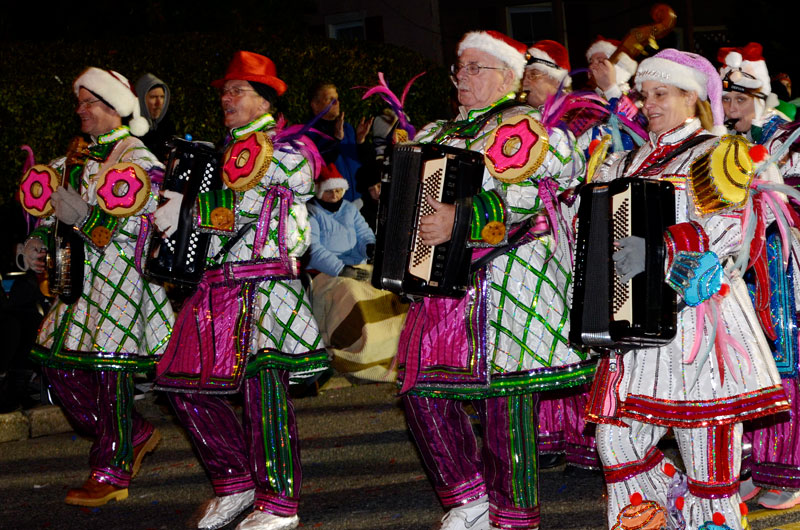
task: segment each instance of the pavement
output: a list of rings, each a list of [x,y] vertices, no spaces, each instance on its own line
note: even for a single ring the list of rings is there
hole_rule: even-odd
[[[161,430],[163,437],[156,451],[145,459],[140,472],[131,484],[129,499],[96,508],[80,508],[62,503],[68,489],[82,484],[88,473],[87,463],[90,441],[72,432],[57,407],[39,407],[29,412],[0,415],[0,440],[9,440],[0,444],[0,530],[35,529],[125,529],[138,530],[195,528],[202,504],[213,497],[212,489],[181,427],[175,421],[163,398],[150,392],[136,403],[137,409]],[[302,527],[344,530],[429,530],[444,513],[427,479],[405,425],[393,384],[352,384],[340,377],[333,377],[318,396],[295,399],[305,475],[299,512]],[[541,472],[542,530],[604,529],[605,524],[602,476],[596,473],[581,472],[566,475],[563,466]],[[764,510],[750,502],[752,530],[800,530],[800,509],[778,512]],[[238,521],[225,528],[232,530]]]

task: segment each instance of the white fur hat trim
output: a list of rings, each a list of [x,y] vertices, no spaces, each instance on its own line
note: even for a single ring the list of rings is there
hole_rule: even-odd
[[[706,100],[708,96],[706,87],[707,77],[700,71],[669,60],[658,57],[651,57],[644,60],[639,66],[635,80],[636,90],[641,90],[643,81],[659,81],[682,89],[696,92],[700,100]]]
[[[521,80],[523,76],[526,62],[525,56],[518,50],[507,43],[500,40],[483,31],[468,32],[458,45],[457,51],[459,56],[468,48],[473,48],[488,53],[502,61],[512,70],[517,80]]]
[[[556,66],[555,68],[540,62],[535,62],[527,67],[530,68],[535,69],[545,73],[559,82],[563,82],[564,87],[567,88],[571,86],[571,78],[568,74],[567,70]],[[551,62],[551,63],[556,64],[556,62],[548,54],[541,50],[536,48],[529,48],[528,51],[533,57]]]

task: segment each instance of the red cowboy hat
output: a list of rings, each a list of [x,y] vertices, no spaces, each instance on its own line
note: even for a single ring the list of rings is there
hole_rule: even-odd
[[[257,82],[267,85],[274,88],[279,96],[283,94],[287,88],[286,83],[277,77],[276,68],[272,60],[262,55],[256,53],[245,51],[237,51],[228,66],[225,76],[221,79],[213,81],[211,85],[216,88],[221,88],[225,81],[230,80],[241,80]]]

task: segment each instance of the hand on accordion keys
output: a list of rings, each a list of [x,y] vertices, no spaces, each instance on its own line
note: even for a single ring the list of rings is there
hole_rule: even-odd
[[[168,200],[157,208],[153,215],[153,220],[157,227],[165,237],[169,237],[177,230],[183,197],[183,194],[176,192],[167,190],[162,193]]]
[[[614,242],[618,249],[613,255],[616,271],[621,277],[620,281],[623,285],[640,273],[645,271],[646,250],[644,238],[635,236],[630,236]]]
[[[422,242],[426,245],[435,246],[449,241],[452,235],[455,218],[455,205],[442,203],[427,195],[426,200],[429,206],[434,210],[433,214],[424,216],[420,219],[419,230]]]

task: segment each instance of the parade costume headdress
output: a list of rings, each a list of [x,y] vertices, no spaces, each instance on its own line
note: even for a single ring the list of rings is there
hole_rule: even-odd
[[[287,87],[286,83],[277,77],[276,67],[272,60],[262,55],[253,52],[245,51],[237,51],[234,55],[223,78],[214,81],[210,84],[216,88],[220,88],[224,85],[225,81],[232,80],[241,80],[258,83],[272,87],[276,92],[279,97],[286,91]]]
[[[128,125],[132,135],[137,136],[143,136],[148,132],[150,127],[147,119],[141,116],[139,101],[131,84],[126,77],[112,70],[105,70],[94,67],[89,67],[80,74],[73,84],[74,94],[78,96],[80,88],[84,88],[100,99],[107,105],[113,109],[123,118],[130,117]]]
[[[472,48],[485,52],[499,59],[509,66],[513,72],[517,80],[521,80],[523,76],[526,63],[525,54],[525,45],[497,31],[490,30],[486,31],[477,31],[467,33],[460,42],[457,51],[459,57],[465,49]]]
[[[616,80],[618,84],[626,83],[636,72],[638,64],[627,53],[623,52],[619,55],[615,64]],[[611,57],[620,45],[620,41],[598,36],[596,40],[591,44],[586,53],[586,58],[588,62],[595,53],[603,53],[607,58]]]
[[[571,68],[566,48],[558,42],[550,40],[542,40],[535,43],[532,47],[527,50],[530,57],[527,68],[532,68],[543,72],[556,80],[566,88],[571,87],[571,78],[569,75]]]
[[[717,71],[707,59],[699,55],[674,49],[665,49],[654,56],[643,60],[638,69],[635,80],[637,90],[641,90],[643,81],[659,81],[686,90],[695,92],[699,99],[710,103],[713,120],[712,134],[722,135],[728,133],[723,124],[724,120],[724,112],[721,101],[722,83]]]
[[[760,118],[766,109],[778,106],[778,98],[772,93],[770,76],[764,59],[762,55],[763,48],[760,44],[752,42],[744,47],[739,48],[731,47],[720,48],[717,59],[722,65],[719,73],[722,79],[724,92],[737,92],[746,94],[755,97],[755,119]]]

